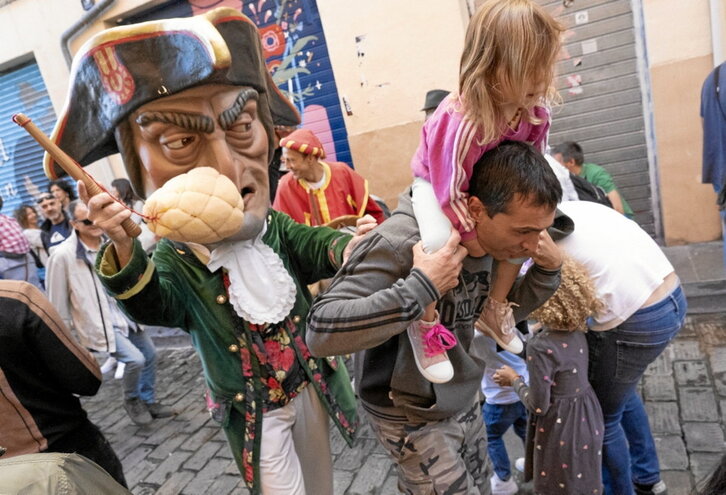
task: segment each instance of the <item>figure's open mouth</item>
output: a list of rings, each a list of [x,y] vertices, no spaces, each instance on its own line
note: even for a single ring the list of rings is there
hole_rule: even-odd
[[[253,187],[251,186],[247,186],[243,188],[242,188],[240,192],[242,198],[245,203],[246,206],[248,202],[250,200],[251,200],[257,190]]]

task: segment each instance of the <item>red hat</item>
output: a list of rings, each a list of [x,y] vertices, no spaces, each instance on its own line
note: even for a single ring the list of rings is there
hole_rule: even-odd
[[[288,135],[280,140],[280,146],[306,154],[312,155],[321,159],[325,158],[325,152],[321,143],[314,133],[306,129],[298,129]]]

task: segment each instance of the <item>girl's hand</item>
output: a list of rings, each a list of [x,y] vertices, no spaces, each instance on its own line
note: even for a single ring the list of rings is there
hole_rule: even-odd
[[[511,386],[513,382],[519,375],[510,367],[506,365],[496,371],[493,377],[493,379],[498,385],[503,386]]]

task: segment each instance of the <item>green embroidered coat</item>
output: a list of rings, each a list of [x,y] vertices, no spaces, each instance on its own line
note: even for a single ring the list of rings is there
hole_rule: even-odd
[[[202,260],[203,256],[194,252],[188,244],[162,240],[150,260],[135,240],[131,261],[120,271],[111,250],[105,245],[99,254],[96,265],[101,280],[131,317],[144,324],[183,328],[191,334],[193,344],[200,356],[215,412],[213,416],[221,423],[241,473],[252,491],[258,492],[259,472],[258,460],[261,437],[262,409],[269,387],[261,378],[260,370],[262,365],[256,355],[254,346],[259,344],[259,326],[252,325],[240,318],[229,303],[222,270],[211,273]],[[342,253],[351,236],[323,227],[309,227],[296,223],[286,215],[270,209],[267,228],[262,240],[279,255],[297,285],[297,295],[294,307],[286,319],[273,327],[277,345],[282,340],[286,350],[292,348],[298,363],[297,371],[305,374],[304,381],[314,387],[324,406],[346,440],[350,444],[357,425],[355,398],[346,369],[337,359],[313,358],[304,343],[306,319],[312,298],[306,286],[320,279],[332,277],[342,263]]]

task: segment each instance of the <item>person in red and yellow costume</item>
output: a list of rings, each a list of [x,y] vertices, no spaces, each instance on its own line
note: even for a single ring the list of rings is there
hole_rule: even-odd
[[[312,226],[324,225],[339,217],[350,215],[361,217],[367,214],[373,215],[379,225],[385,218],[382,208],[369,196],[368,181],[342,162],[324,162],[325,152],[321,143],[314,133],[306,129],[299,129],[281,139],[282,161],[290,172],[281,179],[273,205],[274,209],[286,213],[297,222]]]

